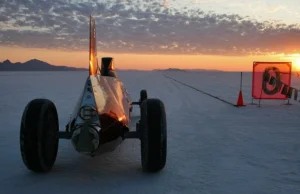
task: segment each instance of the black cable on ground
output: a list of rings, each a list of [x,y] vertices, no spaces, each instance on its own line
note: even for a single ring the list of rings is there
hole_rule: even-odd
[[[235,104],[234,104],[230,102],[225,100],[213,95],[203,91],[194,87],[184,83],[175,79],[164,74],[163,74],[166,78],[170,79],[179,83],[195,90],[202,93],[203,94],[207,95],[213,98],[225,103],[233,106],[236,107]]]

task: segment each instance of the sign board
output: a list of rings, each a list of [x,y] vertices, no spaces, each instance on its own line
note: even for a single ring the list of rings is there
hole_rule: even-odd
[[[255,62],[253,63],[252,86],[252,97],[255,99],[268,99],[285,100],[288,98],[287,94],[290,88],[291,82],[291,78],[292,62]]]

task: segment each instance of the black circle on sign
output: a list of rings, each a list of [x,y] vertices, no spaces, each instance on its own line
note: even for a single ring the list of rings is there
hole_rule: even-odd
[[[276,67],[269,67],[265,69],[263,76],[263,81],[262,88],[264,92],[265,93],[269,95],[273,95],[279,92],[280,90],[282,85],[280,84],[281,82],[280,70]],[[269,84],[267,80],[264,79],[270,71],[274,71],[276,75],[275,77],[276,81],[274,89],[270,90],[267,88],[267,84]]]

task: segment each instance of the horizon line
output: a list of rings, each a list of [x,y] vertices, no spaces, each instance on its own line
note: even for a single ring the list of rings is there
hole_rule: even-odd
[[[183,68],[171,67],[168,67],[164,68],[160,68],[144,69],[126,68],[115,68],[116,70],[127,71],[131,71],[129,70],[136,71],[151,71],[168,70],[173,70],[171,69],[178,70],[195,71],[212,71],[229,72],[252,72],[252,70],[243,70],[245,71],[237,70],[233,70],[215,69],[197,68]],[[80,67],[65,65],[60,65],[52,64],[46,61],[41,60],[37,58],[31,58],[33,59],[29,59],[24,62],[16,61],[18,62],[13,62],[9,59],[6,59],[1,62],[0,63],[7,61],[11,62],[12,64],[19,63],[25,63],[33,60],[37,60],[42,62],[47,63],[52,66],[61,67],[66,67],[78,69],[85,69],[81,71],[87,70],[90,68],[86,67]]]

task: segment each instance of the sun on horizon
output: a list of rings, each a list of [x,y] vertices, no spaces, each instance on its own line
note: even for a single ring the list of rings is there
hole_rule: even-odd
[[[298,57],[297,58],[293,60],[293,70],[296,71],[300,71],[300,56]]]
[[[300,72],[300,55],[298,52],[297,54],[281,55],[280,59],[285,61],[289,61],[292,62],[292,71],[295,72]]]

